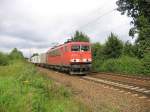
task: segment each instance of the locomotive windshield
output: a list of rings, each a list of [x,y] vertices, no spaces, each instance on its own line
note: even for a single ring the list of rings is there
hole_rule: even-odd
[[[71,47],[71,51],[89,51],[90,49],[91,48],[87,45],[74,45]]]
[[[86,45],[82,45],[81,47],[81,51],[89,51],[90,49],[90,47]]]
[[[80,46],[78,45],[74,45],[71,47],[71,51],[80,51]]]

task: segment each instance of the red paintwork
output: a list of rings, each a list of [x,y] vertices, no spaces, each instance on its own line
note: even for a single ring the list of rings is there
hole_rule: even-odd
[[[74,45],[86,45],[90,46],[90,43],[88,42],[68,42],[70,43],[66,43],[51,49],[47,52],[47,64],[52,65],[66,66],[70,66],[71,63],[71,59],[80,59],[80,62],[75,62],[78,63],[84,63],[83,60],[84,59],[89,59],[93,58],[91,56],[91,49],[88,51],[71,51],[71,46]],[[57,52],[58,55],[51,55],[52,52]],[[67,47],[67,51],[65,51],[65,46]]]

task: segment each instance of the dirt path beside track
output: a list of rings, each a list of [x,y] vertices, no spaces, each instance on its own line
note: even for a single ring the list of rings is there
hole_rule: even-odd
[[[75,98],[82,101],[82,102],[94,111],[91,112],[150,112],[150,100],[143,97],[138,96],[135,94],[129,93],[126,91],[119,90],[114,88],[111,88],[107,86],[89,81],[84,80],[77,76],[70,76],[65,74],[42,68],[38,68],[39,71],[43,73],[46,73],[48,77],[61,84],[69,88],[73,91]]]

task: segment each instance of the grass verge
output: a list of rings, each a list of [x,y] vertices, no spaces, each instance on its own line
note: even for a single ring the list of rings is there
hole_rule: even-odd
[[[86,112],[88,111],[84,105],[79,102],[76,101],[72,96],[72,95],[71,91],[62,86],[61,87],[56,85],[55,85],[53,81],[43,76],[38,72],[36,70],[34,66],[21,61],[15,61],[17,62],[11,64],[7,66],[0,66],[0,112]]]

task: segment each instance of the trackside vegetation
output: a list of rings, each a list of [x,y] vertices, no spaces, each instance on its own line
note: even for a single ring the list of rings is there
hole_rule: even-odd
[[[1,53],[1,57],[9,58],[9,62],[4,62],[0,64],[0,112],[88,112],[87,108],[81,103],[73,98],[73,94],[72,94],[71,90],[67,89],[64,87],[60,85],[56,85],[52,80],[46,77],[47,76],[38,72],[37,71],[35,67],[22,59],[19,59],[19,58],[23,58],[18,54],[18,55],[15,54],[19,53],[17,49],[13,55],[14,57],[10,59],[10,55],[4,54]],[[14,56],[20,57],[18,58],[18,59]]]
[[[118,38],[115,34],[111,33],[106,42],[107,43],[102,44],[98,43],[93,43],[92,45],[93,63],[92,65],[93,71],[102,72],[111,72],[123,74],[130,75],[137,75],[150,76],[150,54],[149,52],[145,52],[143,58],[139,58],[138,56],[137,45],[131,44],[129,41],[125,42],[125,43],[118,39]]]

